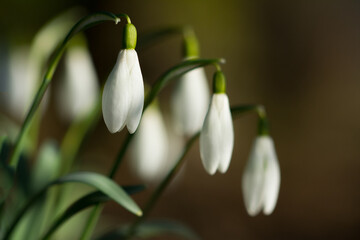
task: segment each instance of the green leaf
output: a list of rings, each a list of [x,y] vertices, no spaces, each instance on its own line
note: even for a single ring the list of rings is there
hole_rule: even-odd
[[[37,159],[32,170],[30,185],[30,189],[32,193],[35,193],[41,189],[55,179],[57,174],[60,162],[60,156],[58,147],[56,142],[52,140],[46,140],[42,145],[39,151]],[[14,236],[15,239],[26,239],[28,240],[39,239],[41,233],[47,221],[49,221],[48,216],[49,218],[48,210],[51,206],[51,201],[55,197],[51,196],[51,191],[46,192],[48,193],[42,195],[28,212],[24,216],[21,221]],[[37,228],[37,231],[32,230]]]
[[[175,221],[165,220],[157,220],[155,221],[149,221],[145,222],[138,226],[136,232],[134,236],[145,239],[150,238],[156,237],[164,235],[175,235],[187,239],[192,240],[196,240],[200,239],[196,233],[184,224]],[[128,227],[122,227],[105,234],[96,240],[117,240],[126,239]]]
[[[102,175],[97,173],[87,172],[78,172],[76,173],[72,173],[56,180],[52,182],[46,186],[30,199],[20,211],[11,224],[6,233],[4,239],[9,239],[10,236],[18,223],[22,217],[27,211],[51,186],[61,184],[72,182],[81,183],[91,186],[102,192],[122,206],[126,209],[135,214],[141,217],[142,212],[135,202],[131,199],[123,189],[112,180]]]
[[[102,175],[96,173],[86,172],[79,172],[77,173],[73,173],[60,178],[61,179],[55,180],[53,184],[60,184],[68,182],[77,182],[86,184],[91,186],[97,189],[107,195],[121,205],[126,209],[135,214],[141,217],[142,212],[135,202],[127,195],[125,191],[112,180]]]
[[[49,229],[44,235],[45,236],[41,239],[48,239],[56,230],[59,227],[65,222],[72,217],[83,210],[91,206],[111,200],[111,198],[103,193],[99,191],[95,191],[86,195],[75,202],[68,208],[67,208],[65,212],[58,217]],[[133,194],[142,191],[145,187],[142,185],[137,185],[135,186],[125,186],[123,187],[124,191],[128,194]]]
[[[73,28],[69,32],[63,41],[58,47],[53,55],[53,57],[49,63],[48,68],[39,89],[38,90],[22,126],[19,134],[16,140],[14,150],[10,159],[10,166],[16,170],[18,163],[20,154],[23,148],[25,138],[30,128],[31,123],[43,97],[45,93],[48,86],[52,80],[54,74],[58,64],[64,52],[68,42],[70,41],[73,36],[82,31],[93,26],[105,21],[113,21],[117,24],[120,20],[118,16],[112,13],[108,12],[100,12],[98,13],[92,14],[85,17],[75,24]]]

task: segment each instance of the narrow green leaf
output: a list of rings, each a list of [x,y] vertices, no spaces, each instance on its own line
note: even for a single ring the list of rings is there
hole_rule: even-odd
[[[166,235],[175,235],[187,239],[192,240],[196,240],[200,239],[198,235],[191,229],[187,226],[181,223],[175,221],[165,220],[148,221],[143,223],[139,225],[134,236],[144,239],[156,237]],[[127,235],[128,227],[126,226],[114,230],[105,234],[96,239],[98,240],[117,240],[126,239]]]
[[[56,180],[53,184],[60,184],[68,182],[77,182],[86,184],[91,186],[97,189],[107,195],[121,205],[126,209],[135,214],[141,217],[142,212],[135,202],[130,198],[122,188],[109,178],[104,176],[100,174],[88,172],[76,172],[78,173],[73,173],[60,178],[60,179]]]
[[[105,194],[129,211],[139,216],[142,216],[142,211],[137,205],[128,195],[122,188],[109,178],[97,173],[87,172],[76,172],[65,176],[58,179],[52,182],[46,186],[30,199],[20,211],[11,224],[6,233],[4,239],[9,239],[11,235],[17,224],[30,207],[45,193],[51,186],[66,183],[72,182],[81,183],[91,186]]]
[[[113,21],[117,24],[120,20],[118,16],[112,13],[108,12],[100,12],[98,13],[92,14],[85,17],[75,24],[73,28],[69,32],[63,41],[56,50],[50,62],[42,82],[38,90],[28,113],[22,126],[19,134],[15,142],[14,150],[10,159],[10,166],[16,170],[17,168],[19,157],[22,150],[25,139],[25,137],[28,133],[32,120],[45,93],[47,88],[51,81],[58,64],[64,52],[68,42],[70,41],[73,36],[82,31],[93,26],[105,21]]]
[[[99,191],[95,191],[86,195],[75,202],[69,207],[68,207],[64,213],[60,215],[60,217],[55,220],[55,221],[49,229],[44,235],[45,236],[41,239],[49,239],[49,238],[56,230],[59,227],[65,222],[72,217],[83,210],[91,206],[111,200],[111,198],[103,193]],[[142,185],[137,185],[135,186],[125,186],[123,187],[124,191],[128,194],[133,194],[142,191],[145,187]]]

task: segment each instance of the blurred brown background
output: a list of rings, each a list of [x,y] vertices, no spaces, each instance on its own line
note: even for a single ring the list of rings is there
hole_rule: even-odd
[[[275,142],[281,168],[282,180],[277,207],[271,216],[248,217],[244,207],[241,190],[241,176],[256,130],[256,116],[246,116],[235,121],[235,148],[229,171],[223,175],[208,176],[202,167],[197,142],[188,155],[185,170],[176,185],[169,189],[151,214],[151,218],[166,218],[179,220],[192,228],[204,239],[360,239],[360,80],[360,1],[290,1],[186,0],[167,1],[163,0],[111,1],[15,1],[2,2],[0,12],[1,35],[6,37],[12,44],[30,42],[33,35],[51,17],[72,6],[82,6],[89,12],[105,10],[117,13],[124,12],[129,14],[139,33],[167,25],[192,24],[201,44],[201,57],[224,57],[227,61],[223,68],[228,80],[228,94],[232,104],[261,103],[265,105],[271,122],[271,132]],[[98,74],[103,82],[112,68],[121,45],[121,27],[105,24],[86,32]],[[84,168],[106,173],[123,139],[122,134],[110,135],[101,119],[80,157]],[[150,84],[165,70],[181,60],[180,37],[173,37],[139,54],[144,77]],[[54,109],[49,107],[43,120],[42,139],[50,137],[61,140],[67,126],[59,121]],[[109,222],[105,229],[129,222],[133,217],[114,204],[108,204],[103,222]],[[141,182],[127,172],[126,164],[120,168],[117,179],[120,184],[132,184]],[[147,192],[138,195],[134,198],[142,207],[153,188],[149,187]],[[161,94],[162,102],[168,99],[170,90]],[[209,80],[213,70],[210,66],[207,71]],[[168,106],[163,104],[165,112]]]

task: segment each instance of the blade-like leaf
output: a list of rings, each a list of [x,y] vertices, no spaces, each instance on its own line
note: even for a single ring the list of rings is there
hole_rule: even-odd
[[[76,172],[78,173],[73,173],[60,178],[52,183],[55,184],[60,184],[68,182],[77,182],[86,184],[91,186],[97,189],[105,194],[131,212],[139,216],[142,216],[142,211],[132,199],[127,195],[125,191],[112,180],[100,174],[88,172]]]
[[[128,195],[122,188],[109,178],[97,173],[87,172],[76,172],[65,176],[58,179],[52,182],[46,186],[29,200],[23,208],[19,212],[10,226],[5,235],[4,239],[9,239],[9,238],[16,226],[19,221],[22,217],[27,211],[51,186],[71,182],[82,183],[91,186],[105,194],[112,199],[131,212],[139,216],[142,216],[142,211],[137,205]]]
[[[56,230],[59,227],[65,222],[72,217],[83,210],[91,206],[111,200],[111,198],[103,193],[99,191],[95,191],[86,195],[75,202],[62,214],[55,221],[46,233],[42,239],[48,239]],[[133,194],[142,191],[145,187],[142,185],[137,185],[135,186],[125,186],[123,187],[124,191],[128,194]]]
[[[198,235],[192,230],[184,224],[178,222],[167,220],[158,220],[152,221],[145,222],[139,225],[134,236],[144,239],[151,238],[163,235],[175,235],[187,239],[192,240],[196,240],[200,239]],[[128,227],[122,227],[105,234],[96,239],[98,240],[117,240],[126,239]]]
[[[22,126],[19,134],[15,142],[14,150],[10,159],[10,167],[11,165],[16,171],[20,154],[24,146],[25,137],[30,128],[30,124],[36,112],[45,93],[48,86],[52,80],[54,73],[61,58],[65,50],[67,44],[73,36],[82,31],[93,26],[105,21],[113,21],[117,24],[121,19],[116,15],[112,13],[108,12],[100,12],[98,13],[92,14],[85,17],[75,24],[73,28],[69,32],[63,41],[56,50],[50,62],[40,87],[33,101],[29,111]]]

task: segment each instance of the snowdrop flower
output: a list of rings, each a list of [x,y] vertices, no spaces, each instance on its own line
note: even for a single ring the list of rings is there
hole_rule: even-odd
[[[272,138],[267,135],[263,135],[256,138],[242,178],[242,187],[244,200],[247,211],[250,216],[256,216],[261,210],[267,215],[272,213],[275,207],[277,201],[280,184],[280,170]]]
[[[9,77],[4,79],[4,93],[2,97],[2,102],[9,112],[12,115],[19,119],[23,119],[30,106],[31,102],[36,90],[36,81],[30,78],[32,74],[32,68],[29,67],[29,51],[27,47],[18,47],[10,52],[9,71]]]
[[[187,135],[192,135],[201,130],[207,110],[209,103],[210,95],[206,77],[205,72],[203,68],[197,68],[185,74],[179,79],[172,98],[172,103],[173,117],[175,124],[176,130]]]
[[[129,23],[124,27],[124,49],[121,50],[118,56],[117,61],[105,84],[102,99],[102,110],[105,123],[110,132],[113,133],[121,131],[124,127],[126,125],[129,132],[134,133],[139,125],[143,109],[144,99],[144,90],[143,79],[137,54],[135,50],[136,42],[136,30],[135,26]]]
[[[232,117],[231,115],[228,97],[225,91],[225,76],[221,71],[217,71],[214,76],[214,93],[211,99],[210,105],[200,134],[200,153],[202,161],[206,171],[212,176],[218,169],[222,174],[226,172],[229,166],[233,151],[234,137]]]
[[[10,115],[21,121],[24,120],[38,89],[37,68],[36,70],[32,61],[31,62],[31,55],[29,47],[25,46],[10,49],[8,57],[6,54],[0,53],[0,63],[7,61],[7,63],[1,66],[1,78],[2,76],[0,87],[1,94],[0,95],[0,105],[5,108]],[[41,103],[40,112],[43,113],[47,106],[49,96],[49,92],[47,90]]]
[[[133,140],[133,144],[131,150],[132,160],[130,163],[131,170],[142,179],[147,182],[153,182],[162,178],[167,173],[168,167],[167,161],[169,145],[166,128],[159,108],[156,103],[149,106],[144,113],[141,122]]]
[[[65,56],[65,77],[61,82],[57,96],[57,105],[61,113],[61,117],[68,121],[71,121],[77,118],[82,118],[88,115],[94,107],[98,99],[99,87],[94,65],[91,59],[91,57],[85,46],[79,45],[70,47]]]

